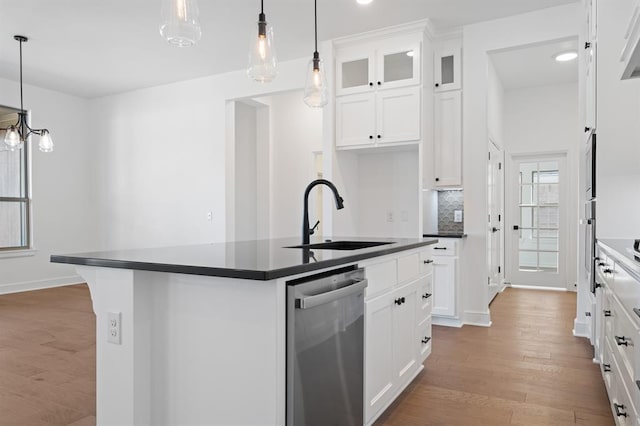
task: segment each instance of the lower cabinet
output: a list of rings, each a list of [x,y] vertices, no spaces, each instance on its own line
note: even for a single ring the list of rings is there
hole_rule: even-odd
[[[434,288],[433,315],[452,317],[456,316],[456,272],[457,258],[446,256],[433,256],[434,280]]]
[[[433,289],[433,273],[431,267],[420,267],[416,267],[417,274],[392,286],[381,294],[365,299],[365,417],[367,425],[373,423],[409,383],[421,368],[421,364],[431,352],[431,308]],[[408,262],[398,259],[399,268]],[[406,276],[398,269],[398,277]],[[420,261],[418,255],[414,257],[416,263]]]

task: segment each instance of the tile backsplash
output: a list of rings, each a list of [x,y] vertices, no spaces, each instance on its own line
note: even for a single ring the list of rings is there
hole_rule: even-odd
[[[464,204],[463,199],[464,192],[460,190],[455,190],[451,191],[438,191],[438,232],[457,233],[464,233],[464,219],[460,222],[454,222],[455,211],[463,211]]]

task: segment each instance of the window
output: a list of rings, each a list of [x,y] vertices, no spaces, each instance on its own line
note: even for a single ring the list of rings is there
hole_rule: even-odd
[[[30,229],[30,214],[29,167],[29,151],[27,143],[20,150],[10,151],[4,143],[4,131],[0,131],[0,253],[3,251],[29,249],[31,244]],[[0,106],[0,127],[7,127],[17,121],[17,110]]]

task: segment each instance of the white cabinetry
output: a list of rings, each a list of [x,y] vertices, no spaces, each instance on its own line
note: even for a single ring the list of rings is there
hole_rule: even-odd
[[[365,416],[367,424],[372,424],[403,390],[422,368],[422,363],[431,352],[431,305],[433,276],[431,263],[424,263],[422,259],[427,259],[426,251],[422,249],[395,259],[384,259],[372,265],[364,265],[369,285],[365,300]]]
[[[441,92],[451,90],[459,90],[462,88],[461,79],[461,50],[462,39],[442,40],[435,49],[434,60],[434,91]]]
[[[358,43],[336,49],[336,147],[344,149],[376,146],[380,144],[418,141],[421,137],[421,35],[407,37],[398,37],[376,42]]]
[[[458,278],[458,245],[460,241],[456,239],[440,239],[438,243],[431,246],[426,252],[433,266],[433,306],[432,310],[433,318],[432,322],[437,325],[458,326],[462,325],[458,310],[458,301],[459,295],[457,282]]]
[[[435,187],[462,186],[462,131],[461,108],[461,91],[452,91],[435,94],[434,98],[435,106],[435,111],[434,130],[435,134],[434,147],[434,159]]]

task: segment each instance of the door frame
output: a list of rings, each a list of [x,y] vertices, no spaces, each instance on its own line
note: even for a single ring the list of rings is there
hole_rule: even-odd
[[[529,288],[553,290],[569,290],[568,280],[569,276],[567,257],[569,229],[569,202],[568,195],[569,175],[568,167],[569,161],[567,149],[557,151],[531,152],[522,152],[510,153],[506,156],[505,187],[505,270],[505,276],[506,284],[512,287]],[[563,173],[560,178],[560,227],[558,272],[560,285],[545,286],[526,283],[513,283],[515,268],[518,262],[517,255],[514,255],[513,234],[513,225],[519,225],[519,216],[514,214],[514,195],[517,185],[516,174],[517,170],[516,163],[523,160],[538,161],[548,160],[552,161],[556,160],[560,162]]]
[[[499,267],[501,271],[498,275],[499,282],[493,282],[492,277],[494,277],[492,270],[491,243],[493,235],[491,228],[495,225],[495,217],[491,217],[491,201],[487,199],[488,220],[487,229],[487,264],[489,277],[489,304],[496,295],[504,290],[506,279],[505,248],[505,234],[506,228],[505,205],[505,172],[506,168],[505,159],[505,151],[498,146],[489,135],[489,140],[487,178],[487,185],[489,185],[490,174],[493,174],[494,161],[498,161],[501,165],[498,169],[498,178],[500,181],[498,217],[498,222],[497,227],[500,227],[500,252],[498,258]],[[497,154],[497,158],[492,158],[491,154]]]

